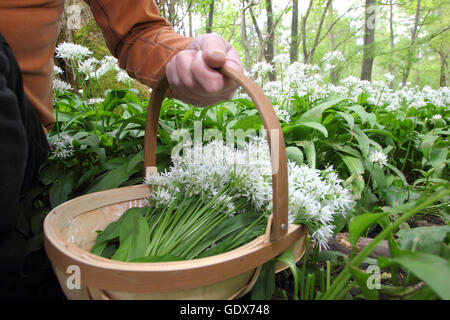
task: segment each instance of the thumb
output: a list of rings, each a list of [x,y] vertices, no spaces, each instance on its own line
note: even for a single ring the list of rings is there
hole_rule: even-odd
[[[208,66],[212,68],[219,68],[223,67],[226,62],[226,56],[228,49],[229,51],[230,46],[225,40],[216,34],[212,33],[201,35],[194,39],[193,43],[191,44],[191,48],[197,50],[201,50],[203,59]]]

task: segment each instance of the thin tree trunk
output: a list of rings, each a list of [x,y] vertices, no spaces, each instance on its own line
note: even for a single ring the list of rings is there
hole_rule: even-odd
[[[313,60],[313,56],[314,58],[315,51],[319,43],[319,40],[323,25],[327,12],[330,7],[332,3],[332,0],[327,0],[326,6],[322,14],[319,24],[315,39],[313,45],[309,54],[308,55],[308,63],[311,63]]]
[[[408,50],[407,64],[405,69],[404,72],[402,80],[402,88],[406,83],[409,76],[410,71],[412,67],[412,61],[414,53],[414,48],[415,42],[417,38],[417,30],[419,21],[420,11],[421,0],[417,0],[417,5],[415,19],[413,29],[411,35],[411,41],[410,46]]]
[[[206,29],[206,33],[211,33],[212,31],[213,22],[214,12],[214,0],[211,0],[209,13],[208,18],[208,23]]]
[[[440,87],[446,87],[447,85],[446,79],[448,63],[447,65],[447,55],[443,55],[445,54],[443,52],[439,52],[441,65],[440,68]]]
[[[338,71],[337,67],[336,67],[331,70],[331,80],[333,85],[336,85],[338,81]],[[335,32],[332,30],[330,30],[329,35],[330,40],[331,48],[332,51],[336,50]],[[331,7],[331,13],[333,10],[332,5]]]
[[[393,60],[394,44],[394,38],[393,19],[393,0],[389,0],[389,8],[390,12],[389,19],[390,39],[390,50],[391,48],[390,56],[390,60],[388,68],[391,75],[395,74],[394,73],[393,65],[392,64]],[[392,89],[394,84],[392,79],[389,84],[389,88]]]
[[[189,23],[188,21],[189,25],[189,37],[193,38],[193,29],[192,18],[192,14],[191,10],[189,10],[188,15]]]
[[[371,80],[374,58],[374,54],[375,30],[376,10],[372,10],[376,7],[376,0],[366,0],[365,5],[365,21],[364,42],[363,57],[361,73],[361,80]]]
[[[307,40],[306,29],[307,20],[311,11],[312,6],[313,4],[313,0],[310,0],[308,8],[306,14],[305,12],[305,16],[302,17],[301,22],[302,43],[302,44],[304,63],[308,63],[308,54],[306,40]]]
[[[291,33],[291,37],[290,58],[290,62],[292,63],[298,60],[298,47],[299,43],[298,34],[298,0],[293,0],[292,11],[292,16]]]
[[[242,0],[242,5],[243,9],[241,13],[241,41],[243,45],[244,49],[244,62],[246,70],[249,70],[250,66],[250,52],[248,44],[247,35],[246,28],[247,30],[246,19],[245,15],[248,8],[248,7],[245,6],[245,0]]]
[[[175,10],[175,6],[176,0],[172,0],[171,3],[170,12],[171,10],[171,23],[174,27],[176,18]]]
[[[274,31],[273,16],[272,1],[270,0],[266,0],[265,2],[266,6],[267,18],[267,33],[268,35],[267,44],[264,56],[265,56],[266,60],[269,64],[273,65],[274,49],[274,41],[275,35]],[[274,81],[276,80],[276,76],[275,69],[274,71],[269,73],[269,77],[270,81]]]

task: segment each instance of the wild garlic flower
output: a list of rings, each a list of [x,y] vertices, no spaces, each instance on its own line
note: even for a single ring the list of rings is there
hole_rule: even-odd
[[[251,73],[253,76],[257,75],[261,76],[269,73],[273,71],[273,69],[274,69],[272,65],[266,62],[262,61],[255,64],[251,69]]]
[[[438,114],[436,114],[432,116],[432,118],[434,121],[438,121],[438,120],[442,119],[442,115]]]
[[[381,151],[375,151],[370,154],[369,159],[373,164],[378,163],[380,166],[381,167],[385,166],[387,163],[387,156]]]
[[[56,78],[54,78],[53,81],[53,89],[54,91],[62,93],[66,91],[72,90],[72,88],[70,84],[66,82]]]
[[[98,104],[103,103],[105,99],[103,98],[91,98],[89,99],[88,99],[87,103],[90,105],[94,105]]]
[[[274,55],[273,61],[274,63],[279,64],[283,66],[288,65],[290,61],[290,58],[288,54],[279,54],[275,56]]]
[[[251,207],[253,211],[263,213],[272,208],[272,171],[267,140],[262,137],[255,137],[242,148],[235,148],[225,144],[221,141],[213,141],[205,145],[198,143],[187,145],[183,150],[183,154],[172,156],[173,166],[164,172],[146,178],[144,183],[152,185],[151,199],[156,201],[156,205],[167,206],[170,202],[171,197],[179,192],[194,194],[209,194],[213,197],[231,185],[227,193],[220,196],[217,201],[223,204],[231,218],[234,214],[235,205],[241,200]],[[321,248],[327,248],[327,241],[332,234],[334,218],[338,215],[345,215],[353,206],[354,201],[350,192],[342,186],[342,182],[334,171],[332,167],[322,171],[304,166],[300,166],[290,161],[288,165],[289,179],[289,223],[304,223],[313,231],[313,237]]]
[[[288,162],[289,182],[289,223],[298,222],[308,225],[313,231],[312,237],[317,241],[321,249],[327,247],[327,241],[333,232],[324,232],[332,230],[335,217],[339,215],[345,216],[350,211],[354,204],[354,200],[350,191],[342,186],[342,182],[334,171],[332,166],[322,171],[311,168],[305,165],[299,166],[292,162]]]
[[[337,65],[341,62],[345,62],[345,59],[343,55],[340,51],[335,50],[335,51],[326,52],[322,59],[323,64],[324,62],[324,67],[325,71],[331,70],[335,69]]]
[[[285,123],[289,123],[290,121],[290,115],[288,111],[284,109],[281,109],[279,105],[274,105],[273,107],[276,114],[279,119],[279,120]]]
[[[51,143],[52,153],[52,157],[55,158],[62,160],[71,158],[74,154],[74,149],[72,143],[72,138],[67,135],[61,135],[52,145]]]
[[[78,67],[78,71],[83,74],[85,75],[85,80],[87,80],[91,78],[96,78],[96,71],[98,64],[99,66],[100,61],[94,57],[92,57],[85,60],[79,62]]]
[[[99,78],[105,74],[111,71],[115,71],[119,72],[121,70],[118,65],[118,61],[115,57],[111,56],[105,56],[100,62],[100,66],[95,72],[95,78]]]
[[[78,60],[86,57],[92,55],[92,53],[88,48],[81,45],[69,42],[63,42],[58,45],[55,50],[56,54],[56,57],[64,59],[69,61],[74,60]]]
[[[121,70],[117,72],[116,78],[117,82],[125,83],[126,84],[130,85],[132,83],[133,79],[129,76],[127,72],[123,70]]]
[[[57,75],[63,74],[64,72],[61,68],[55,65],[54,64],[54,68],[53,71],[54,69],[54,73],[55,77]]]
[[[385,73],[384,76],[387,82],[391,82],[395,79],[394,75],[393,75],[390,73]]]

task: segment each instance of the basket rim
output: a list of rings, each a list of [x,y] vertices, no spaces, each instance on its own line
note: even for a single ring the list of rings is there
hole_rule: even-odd
[[[156,280],[157,277],[170,278],[170,275],[182,278],[195,270],[199,273],[209,270],[223,270],[221,275],[206,276],[193,282],[205,285],[214,283],[212,279],[220,278],[224,280],[252,269],[273,257],[284,251],[305,234],[305,227],[300,225],[289,225],[286,237],[274,242],[267,239],[267,233],[242,246],[221,254],[208,257],[191,260],[160,262],[126,262],[113,260],[95,255],[86,250],[80,248],[66,240],[62,234],[59,227],[61,215],[75,205],[86,202],[90,202],[93,198],[100,199],[101,206],[96,205],[90,209],[93,210],[116,203],[125,198],[129,201],[141,199],[145,191],[149,192],[149,187],[145,185],[138,185],[102,191],[81,196],[60,204],[48,213],[44,221],[44,242],[46,251],[54,267],[64,273],[69,265],[78,265],[82,271],[87,274],[86,283],[92,284],[103,289],[117,289],[122,287],[114,284],[108,284],[105,279],[113,277],[121,278],[121,274],[126,273],[140,274],[142,279],[146,278]],[[221,268],[221,265],[232,265],[237,264],[240,272]],[[186,289],[185,285],[170,285],[166,286],[172,288]],[[137,289],[135,281],[129,281],[129,285]],[[78,213],[74,217],[82,215],[90,210]],[[112,195],[108,200],[107,194]],[[122,199],[118,199],[119,194]]]

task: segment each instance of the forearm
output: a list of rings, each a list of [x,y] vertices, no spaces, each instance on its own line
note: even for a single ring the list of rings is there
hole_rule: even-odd
[[[164,75],[166,66],[172,57],[182,50],[188,48],[192,40],[176,33],[168,22],[160,16],[157,6],[153,0],[85,0],[90,6],[97,23],[101,28],[107,45],[112,54],[118,58],[120,67],[127,71],[132,77],[154,88],[160,78]]]

